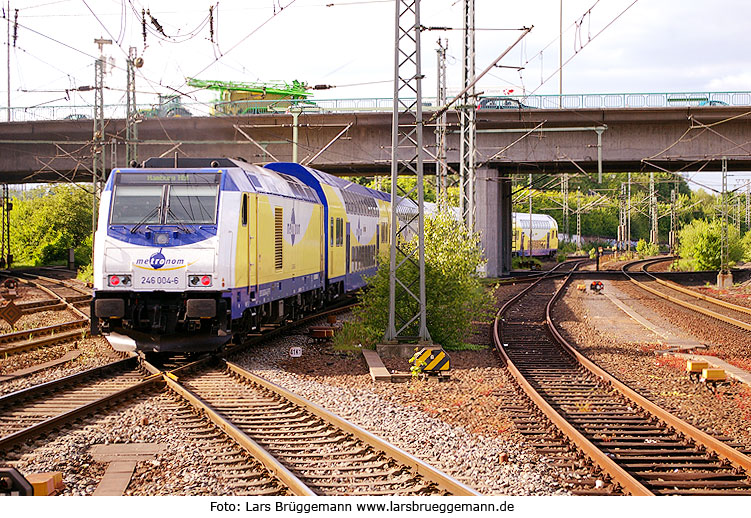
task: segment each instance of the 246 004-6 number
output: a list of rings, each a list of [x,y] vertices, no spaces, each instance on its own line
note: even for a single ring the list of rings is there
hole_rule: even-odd
[[[178,276],[141,276],[140,281],[141,285],[174,285],[178,284],[179,280]]]

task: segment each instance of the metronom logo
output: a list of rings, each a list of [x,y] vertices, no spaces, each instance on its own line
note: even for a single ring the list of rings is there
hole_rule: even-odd
[[[159,269],[165,266],[181,266],[185,264],[183,259],[169,259],[165,258],[163,254],[159,253],[155,253],[147,259],[137,259],[134,263],[138,266],[149,266],[154,269]]]

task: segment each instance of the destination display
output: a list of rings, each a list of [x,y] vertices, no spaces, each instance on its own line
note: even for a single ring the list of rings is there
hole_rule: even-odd
[[[130,184],[213,184],[218,184],[221,177],[221,173],[195,173],[187,172],[183,173],[163,172],[135,173],[124,173],[120,172],[115,177],[115,185]]]

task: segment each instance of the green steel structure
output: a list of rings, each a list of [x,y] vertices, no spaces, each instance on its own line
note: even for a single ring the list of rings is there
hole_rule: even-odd
[[[284,111],[306,99],[310,95],[309,88],[305,83],[295,80],[290,83],[282,82],[256,83],[210,80],[204,80],[193,78],[187,78],[187,84],[192,87],[216,91],[220,92],[220,98],[214,102],[212,114],[237,115],[247,113],[261,113],[271,111]]]

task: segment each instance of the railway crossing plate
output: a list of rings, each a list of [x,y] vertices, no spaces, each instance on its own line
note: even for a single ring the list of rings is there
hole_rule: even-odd
[[[13,327],[15,324],[21,317],[24,313],[11,301],[0,308],[0,318],[2,318],[7,322]]]

